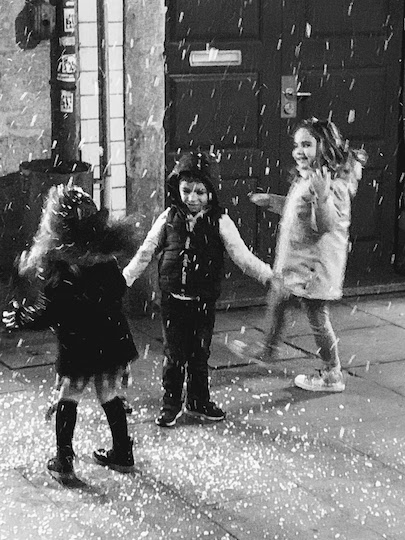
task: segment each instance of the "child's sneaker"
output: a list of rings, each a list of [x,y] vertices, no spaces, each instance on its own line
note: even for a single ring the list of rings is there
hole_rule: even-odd
[[[308,376],[306,375],[299,375],[295,378],[294,382],[297,387],[310,391],[327,392],[343,392],[345,389],[345,384],[342,373],[340,369],[334,369],[330,370],[322,370],[319,375]]]
[[[68,484],[68,483],[76,480],[76,476],[74,472],[73,463],[73,456],[69,456],[62,458],[61,456],[57,456],[50,459],[47,464],[47,469],[49,473],[54,479],[62,484]]]
[[[120,451],[113,449],[108,450],[103,449],[99,449],[93,452],[93,460],[99,465],[104,466],[121,473],[130,473],[134,471],[134,460],[132,448],[133,444],[133,440],[128,437],[128,446]]]
[[[164,404],[161,409],[159,416],[156,418],[155,423],[161,427],[173,427],[176,423],[178,418],[180,418],[183,413],[183,409],[182,404],[180,407],[172,405]]]
[[[208,420],[213,421],[221,421],[225,419],[226,413],[222,410],[214,403],[211,401],[204,403],[191,403],[187,404],[186,409],[186,413],[191,416]]]

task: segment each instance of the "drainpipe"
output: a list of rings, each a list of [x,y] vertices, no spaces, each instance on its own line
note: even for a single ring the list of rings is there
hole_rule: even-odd
[[[79,135],[80,119],[77,90],[78,75],[77,8],[78,0],[50,0],[51,5],[55,6],[55,28],[50,41],[51,78],[50,85],[52,136],[51,159],[22,162],[20,166],[20,171],[23,176],[23,191],[26,197],[25,205],[28,211],[24,215],[22,227],[25,240],[28,246],[36,230],[41,213],[44,196],[52,185],[72,183],[80,186],[92,196],[93,190],[93,173],[90,165],[79,160]]]
[[[77,89],[78,61],[77,0],[51,0],[56,7],[56,15],[55,30],[50,42],[51,72],[51,110],[52,132],[52,152],[51,157],[53,166],[62,168],[72,162],[79,161],[79,126],[80,122]]]
[[[110,204],[110,182],[111,170],[110,166],[111,160],[110,134],[109,77],[109,67],[108,24],[108,14],[106,0],[97,0],[97,24],[98,30],[97,34],[98,44],[98,78],[99,100],[99,143],[101,152],[100,159],[101,205],[109,208]]]

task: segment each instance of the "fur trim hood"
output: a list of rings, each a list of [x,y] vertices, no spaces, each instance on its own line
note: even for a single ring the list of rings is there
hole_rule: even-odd
[[[55,247],[47,254],[48,261],[64,261],[70,264],[86,265],[87,266],[110,260],[114,257],[117,258],[128,259],[132,257],[136,251],[138,243],[136,236],[136,230],[135,223],[131,220],[126,219],[121,221],[105,223],[103,227],[99,228],[91,241],[80,243],[65,243]],[[106,211],[102,210],[97,213],[104,213]],[[93,215],[97,218],[97,214]]]

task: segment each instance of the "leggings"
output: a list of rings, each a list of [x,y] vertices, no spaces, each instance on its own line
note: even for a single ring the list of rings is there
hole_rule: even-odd
[[[340,362],[338,354],[337,339],[331,324],[330,317],[329,301],[320,299],[315,299],[299,298],[300,303],[305,308],[311,328],[314,334],[315,341],[318,347],[320,356],[324,364],[324,369],[329,370],[336,368],[340,368]],[[275,286],[269,291],[267,309],[265,318],[267,331],[265,342],[265,347],[271,354],[275,352],[282,338],[282,334],[285,326],[286,312],[293,298],[291,294],[280,286]]]

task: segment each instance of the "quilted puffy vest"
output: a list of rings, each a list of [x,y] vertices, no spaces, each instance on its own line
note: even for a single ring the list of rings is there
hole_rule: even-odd
[[[223,277],[224,255],[224,246],[219,234],[219,220],[222,213],[220,209],[210,210],[197,220],[192,231],[188,230],[187,220],[184,214],[174,206],[168,214],[163,241],[163,245],[159,262],[159,282],[161,290],[168,293],[183,294],[187,296],[198,297],[205,299],[217,299],[221,291],[221,282]]]

